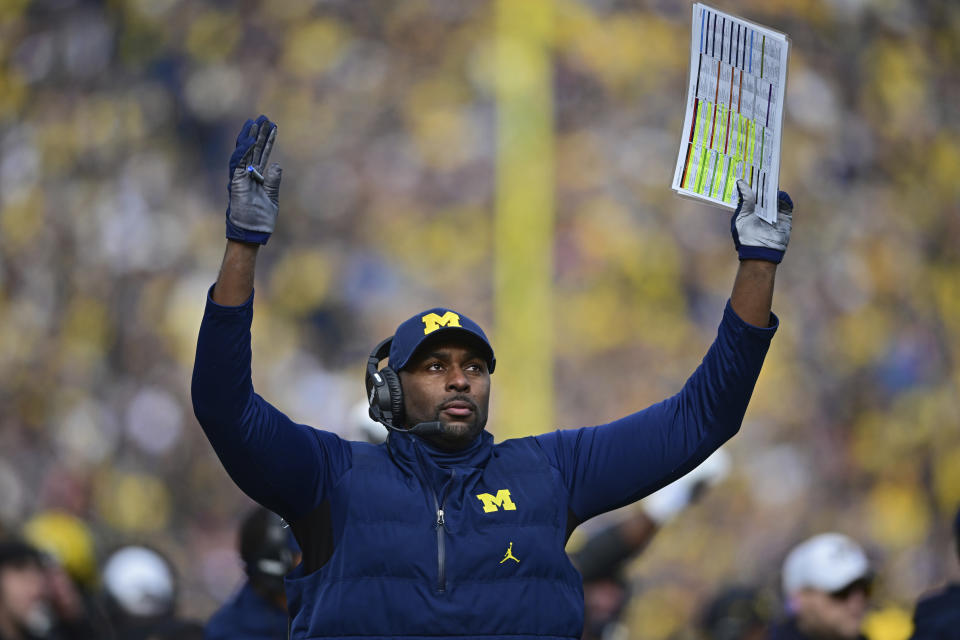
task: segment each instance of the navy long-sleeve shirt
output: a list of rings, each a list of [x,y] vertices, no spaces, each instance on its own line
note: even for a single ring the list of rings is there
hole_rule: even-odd
[[[227,308],[208,300],[198,342],[192,389],[195,413],[228,473],[246,494],[293,523],[305,560],[288,585],[294,637],[474,635],[508,637],[530,634],[552,637],[578,637],[583,614],[579,579],[562,549],[572,526],[598,514],[636,501],[693,469],[738,430],[778,320],[772,315],[769,329],[745,324],[727,304],[717,337],[703,361],[678,394],[634,414],[600,426],[554,432],[495,444],[486,432],[464,452],[444,454],[413,436],[395,433],[381,447],[345,441],[334,434],[294,422],[255,393],[251,381],[252,298],[241,306]],[[383,592],[380,613],[351,608],[355,599],[363,599],[377,576],[386,584],[402,579],[404,587]],[[382,540],[408,540],[407,544],[383,547]]]

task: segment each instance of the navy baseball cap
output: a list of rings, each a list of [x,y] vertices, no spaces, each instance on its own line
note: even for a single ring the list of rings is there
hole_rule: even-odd
[[[480,326],[466,316],[450,309],[437,307],[417,314],[400,324],[394,334],[389,353],[389,365],[395,372],[403,369],[420,345],[428,338],[442,333],[446,334],[456,332],[478,339],[484,350],[484,356],[491,374],[494,370],[496,362],[492,346]]]

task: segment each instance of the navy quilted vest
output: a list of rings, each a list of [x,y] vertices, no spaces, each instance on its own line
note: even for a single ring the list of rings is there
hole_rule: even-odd
[[[321,569],[305,576],[299,568],[286,580],[293,638],[321,638],[351,636],[424,638],[428,637],[579,638],[583,621],[582,581],[565,553],[568,507],[563,482],[533,438],[514,439],[496,445],[486,431],[469,450],[448,456],[431,449],[417,437],[394,433],[383,446],[352,442],[352,467],[329,493],[334,536],[334,553]]]

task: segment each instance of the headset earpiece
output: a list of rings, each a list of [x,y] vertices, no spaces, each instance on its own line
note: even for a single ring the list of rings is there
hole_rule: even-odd
[[[402,427],[404,423],[404,408],[402,388],[398,374],[390,367],[386,366],[381,369],[380,372],[386,382],[389,393],[390,412],[392,425]]]
[[[404,407],[402,389],[398,374],[388,366],[379,369],[379,363],[388,357],[392,337],[381,342],[371,353],[368,359],[365,381],[369,406],[369,414],[372,419],[392,428],[402,428],[404,420]]]

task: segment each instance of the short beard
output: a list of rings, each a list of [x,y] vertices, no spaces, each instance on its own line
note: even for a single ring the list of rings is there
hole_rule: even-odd
[[[468,447],[484,429],[488,418],[485,413],[481,414],[478,407],[474,407],[473,421],[466,423],[460,423],[453,427],[447,422],[441,419],[442,410],[438,407],[431,420],[441,423],[443,432],[427,437],[428,441],[444,450],[458,450]]]

